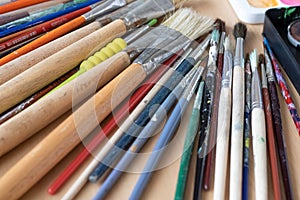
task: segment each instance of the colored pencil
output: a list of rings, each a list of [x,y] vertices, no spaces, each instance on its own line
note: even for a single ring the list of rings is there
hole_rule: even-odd
[[[154,171],[158,165],[160,159],[164,152],[165,147],[169,142],[172,138],[176,131],[180,123],[182,115],[183,115],[187,107],[189,102],[195,91],[203,71],[203,67],[200,67],[201,70],[194,76],[191,82],[187,87],[185,91],[180,98],[178,102],[167,121],[163,129],[161,134],[156,143],[143,171],[138,180],[129,198],[131,200],[140,199]],[[95,196],[95,200],[98,198]]]
[[[224,43],[225,49],[224,56],[224,60],[222,77],[219,106],[217,126],[217,134],[216,153],[216,157],[214,189],[214,200],[225,199],[226,183],[227,172],[228,160],[229,144],[230,132],[231,106],[231,102],[232,74],[233,60],[231,39],[230,36],[227,36]]]
[[[174,62],[180,54],[180,53],[170,58],[167,62],[154,73],[131,97],[128,103],[126,103],[119,109],[115,112],[114,117],[110,120],[103,126],[101,130],[93,139],[81,152],[65,169],[57,178],[51,185],[47,191],[51,194],[55,194],[58,190],[68,179],[75,171],[88,157],[94,150],[117,126],[127,116],[128,112],[131,112],[149,91],[155,84],[159,79],[167,70]]]
[[[242,183],[243,144],[244,118],[244,110],[245,94],[244,83],[245,85],[244,76],[244,42],[246,35],[247,29],[245,25],[241,23],[237,23],[234,27],[234,35],[236,39],[236,44],[234,60],[233,78],[232,95],[232,111],[231,134],[231,141],[230,164],[230,184],[229,195],[230,199],[241,199]]]
[[[291,115],[298,133],[300,136],[300,119],[296,108],[292,97],[291,96],[288,87],[284,78],[281,72],[281,69],[280,69],[278,60],[276,59],[270,46],[266,37],[264,37],[264,44],[266,47],[270,56],[273,66],[278,84],[281,90],[282,96],[283,96]]]
[[[259,60],[260,65],[261,69],[262,91],[264,105],[264,109],[266,121],[267,138],[268,146],[269,157],[270,161],[272,178],[274,197],[275,200],[281,200],[281,195],[282,197],[281,190],[279,172],[278,162],[276,148],[275,140],[274,135],[274,131],[272,115],[271,104],[270,99],[266,74],[265,67],[265,60],[264,56],[260,53]]]
[[[273,69],[271,61],[266,48],[265,50],[266,72],[268,80],[268,88],[270,95],[271,104],[273,117],[275,135],[275,139],[277,146],[277,153],[279,157],[279,161],[281,169],[281,173],[283,181],[285,198],[289,199],[293,199],[293,192],[291,183],[290,179],[290,175],[288,161],[285,139],[284,133],[282,128],[282,124],[280,108],[279,99],[278,100],[277,90],[275,82],[275,77],[273,73]]]
[[[14,38],[8,40],[0,44],[0,52],[5,50],[13,46],[29,39],[47,32],[71,20],[89,11],[91,7],[85,7],[77,10],[54,19],[43,23],[35,27],[31,30],[21,34]]]
[[[0,14],[1,14],[11,11],[19,9],[25,7],[36,4],[41,3],[47,1],[45,0],[24,0],[22,1],[17,1],[8,3],[0,6]]]
[[[184,197],[187,181],[188,174],[190,165],[190,161],[192,156],[192,151],[193,151],[197,133],[200,125],[200,110],[202,102],[203,91],[204,85],[204,81],[201,81],[199,85],[192,112],[189,122],[187,133],[184,144],[183,153],[181,158],[180,167],[177,180],[176,190],[174,199],[179,200],[184,199]]]
[[[165,100],[160,106],[155,113],[151,118],[151,119],[143,129],[137,138],[133,143],[128,150],[117,164],[109,175],[103,183],[94,198],[95,199],[103,199],[111,189],[118,179],[122,174],[122,172],[126,171],[130,163],[134,160],[136,153],[139,153],[142,148],[147,141],[151,138],[152,134],[156,132],[158,128],[162,121],[166,118],[166,114],[170,111],[172,107],[180,96],[184,89],[190,82],[192,77],[195,73],[195,70],[192,69],[186,76],[175,88],[168,96]]]
[[[268,193],[267,160],[267,147],[265,117],[263,107],[264,107],[263,103],[263,99],[261,89],[261,83],[260,81],[257,66],[258,68],[258,61],[256,51],[255,49],[249,56],[251,64],[251,68],[253,76],[252,75],[251,90],[251,120],[252,138],[254,165],[255,194],[255,198],[259,200],[268,200]]]
[[[221,24],[225,23],[219,19],[217,19],[216,25],[220,27],[217,27],[216,26],[216,30],[219,33],[218,38],[215,39],[215,44],[211,45],[214,50],[210,51],[211,59],[213,60],[209,61],[208,71],[210,71],[210,67],[214,68],[212,70],[214,74],[214,79],[212,84],[214,84],[212,92],[213,93],[212,98],[212,102],[213,108],[212,106],[211,120],[209,132],[209,142],[208,147],[211,151],[208,151],[205,167],[203,182],[203,189],[205,190],[209,190],[212,177],[212,169],[214,165],[215,152],[216,138],[217,125],[218,107],[219,102],[220,90],[221,75],[222,71],[219,71],[218,66],[218,62],[220,47],[222,46],[223,49],[223,40],[221,43],[220,39],[221,35],[224,30],[220,28],[226,26]]]
[[[250,153],[250,143],[251,137],[250,139],[251,125],[251,84],[252,78],[251,65],[249,57],[249,54],[246,55],[245,66],[245,104],[244,125],[244,134],[243,155],[243,165],[242,186],[242,199],[244,200],[248,200],[249,198],[249,173]]]

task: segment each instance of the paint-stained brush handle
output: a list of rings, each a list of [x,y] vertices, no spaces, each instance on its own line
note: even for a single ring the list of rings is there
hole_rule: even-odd
[[[119,37],[126,32],[126,26],[122,20],[117,20],[107,25],[96,31],[84,38],[72,44],[37,64],[33,67],[27,70],[23,73],[17,76],[4,84],[0,86],[0,98],[1,104],[0,113],[8,109],[39,90],[56,79],[57,78],[76,66],[83,60],[91,54],[111,41],[117,37]]]
[[[39,62],[45,59],[55,53],[72,44],[100,28],[99,22],[94,22],[83,27],[55,40],[36,49],[26,54],[7,63],[1,66],[0,67],[0,74],[3,74],[0,77],[0,85],[14,77],[33,66]]]

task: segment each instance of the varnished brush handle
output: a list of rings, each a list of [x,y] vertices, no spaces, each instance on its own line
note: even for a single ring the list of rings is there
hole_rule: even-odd
[[[27,97],[31,95],[39,90],[56,79],[80,63],[84,59],[97,50],[102,47],[113,39],[122,35],[126,32],[126,26],[122,20],[117,20],[109,24],[67,47],[58,52],[37,64],[23,73],[17,76],[4,84],[0,86],[0,100],[1,104],[0,109],[0,113],[15,105]]]
[[[257,108],[256,108],[252,110],[251,115],[251,123],[252,133],[253,141],[252,139],[253,147],[254,162],[255,186],[255,195],[257,200],[266,200],[268,199],[268,195],[267,166],[267,161],[266,136],[265,117],[263,109]]]
[[[147,76],[141,65],[135,64],[125,70],[120,74],[80,107],[64,121],[26,155],[0,179],[0,190],[5,192],[2,197],[5,199],[14,199],[18,198],[26,192],[45,175],[65,156],[77,145],[80,143],[80,139],[85,137],[103,120],[108,116],[110,112],[120,104],[143,80]]]
[[[39,62],[45,59],[55,53],[72,44],[93,32],[100,28],[100,23],[94,22],[90,24],[68,34],[55,40],[36,49],[24,55],[9,62],[5,64],[0,67],[0,74],[3,76],[0,76],[0,85],[14,77],[33,66]]]
[[[230,169],[230,199],[241,199],[242,184],[243,148],[243,132],[244,110],[245,99],[244,94],[244,68],[235,65],[233,73],[232,100],[232,112],[231,135],[231,154],[230,159],[231,157],[230,164],[231,162]]]
[[[17,115],[4,123],[0,127],[0,138],[4,138],[0,142],[0,156],[4,154],[18,145],[46,126],[72,107],[74,105],[95,92],[97,88],[101,87],[108,82],[130,64],[130,60],[128,56],[125,52],[120,52],[109,59],[101,63],[94,68],[78,77],[76,81],[71,82],[63,87],[46,96]]]

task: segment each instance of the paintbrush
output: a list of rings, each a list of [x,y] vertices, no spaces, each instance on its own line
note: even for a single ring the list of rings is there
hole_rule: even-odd
[[[245,94],[244,83],[245,85],[244,76],[244,40],[246,36],[247,29],[245,25],[241,23],[237,23],[234,27],[234,35],[236,39],[236,44],[234,60],[233,78],[232,95],[232,111],[231,134],[231,144],[230,167],[230,199],[241,199],[242,176],[243,144],[244,118],[244,110]]]
[[[94,20],[98,17],[105,14],[116,7],[111,1],[108,1],[112,4],[101,4],[87,13],[70,21],[59,27],[49,32],[44,36],[21,48],[16,51],[18,55],[14,54],[10,54],[4,58],[0,59],[0,66],[26,53],[63,35],[86,23]],[[117,27],[125,27],[128,29],[138,26],[151,19],[159,17],[174,9],[174,5],[168,0],[161,1],[161,4],[156,4],[150,0],[144,2],[139,0],[131,12],[125,14],[126,19],[122,19],[123,25],[117,25]],[[99,29],[108,23],[112,22],[112,18],[106,18],[96,23]],[[133,0],[123,0],[127,3]],[[113,22],[118,24],[118,19]],[[143,13],[139,12],[143,9]],[[153,9],[147,9],[151,7]],[[118,17],[124,17],[123,15]],[[137,15],[139,17],[133,17]],[[118,0],[115,1],[118,2]]]
[[[255,191],[255,195],[256,199],[267,200],[268,198],[268,192],[267,169],[267,152],[265,118],[263,107],[263,102],[261,90],[261,85],[257,68],[258,61],[255,49],[250,55],[251,68],[253,76],[252,75],[251,92],[251,125],[252,133],[253,155],[254,159]]]
[[[261,68],[262,92],[263,97],[264,109],[266,121],[267,139],[268,145],[268,149],[270,161],[272,178],[274,197],[275,200],[281,200],[281,191],[279,174],[276,147],[274,135],[274,131],[272,115],[271,104],[270,99],[266,74],[265,67],[265,59],[262,53],[259,56],[259,64]]]
[[[78,102],[74,102],[74,97],[67,95],[72,95],[72,88],[68,87],[61,90],[53,96],[50,97],[45,100],[36,103],[35,106],[29,108],[24,111],[17,116],[6,122],[6,123],[2,126],[6,128],[0,128],[0,135],[6,140],[5,145],[3,142],[2,150],[0,154],[1,155],[10,150],[41,129],[57,118],[72,107],[76,105],[80,101],[87,97],[79,94]],[[126,64],[130,63],[134,60],[136,56],[144,50],[145,46],[155,40],[159,37],[162,29],[155,29],[144,37],[136,41],[130,45],[128,47],[124,52],[120,53],[115,58],[124,60],[124,64],[117,66],[107,63],[103,67],[101,64],[100,70],[95,75],[100,74],[98,75],[105,74],[105,78],[102,78],[103,81],[99,84],[99,87],[110,80],[119,73],[127,66]],[[90,81],[86,88],[90,90],[87,94],[94,92],[93,88],[89,88],[93,83]],[[77,81],[71,84],[73,85],[76,84],[80,85],[82,83]],[[45,112],[36,112],[39,110],[43,110]],[[95,79],[95,83],[98,83],[97,79]],[[15,134],[19,135],[16,139]],[[20,135],[19,134],[22,129],[22,134]],[[56,108],[52,108],[53,105]],[[97,87],[95,89],[98,89],[98,85]],[[66,95],[63,93],[66,92]]]
[[[242,198],[246,200],[248,200],[249,196],[249,177],[250,149],[250,145],[251,117],[251,86],[252,78],[251,65],[249,57],[249,54],[246,55],[245,64],[245,104],[244,125],[244,135],[243,156],[243,167],[242,194]]]
[[[222,77],[219,106],[218,109],[217,132],[216,155],[215,173],[214,178],[215,178],[214,185],[214,200],[225,199],[226,184],[226,180],[228,161],[229,142],[230,134],[230,129],[231,107],[231,98],[232,78],[232,74],[233,60],[231,39],[230,36],[227,36],[224,43],[225,50],[224,55],[224,60]]]
[[[275,82],[275,77],[273,72],[272,65],[270,58],[267,52],[267,49],[265,49],[265,55],[266,71],[268,82],[268,88],[270,95],[271,105],[273,117],[275,135],[275,139],[277,144],[278,151],[277,152],[279,157],[279,161],[281,169],[281,173],[283,181],[285,196],[288,199],[293,199],[293,192],[291,183],[290,179],[290,175],[288,161],[285,138],[282,127],[282,123],[280,109],[279,98],[278,100],[277,90]]]
[[[48,8],[55,5],[60,5],[64,3],[70,1],[68,0],[51,0],[53,1],[48,1],[30,6],[26,7],[16,10],[12,11],[2,14],[0,14],[0,25],[2,25],[18,19],[24,17],[28,16],[32,13],[36,12],[40,10]]]
[[[64,200],[70,199],[75,197],[76,195],[86,183],[90,174],[98,164],[100,159],[101,161],[108,152],[109,152],[112,147],[112,143],[114,145],[123,134],[123,131],[128,129],[132,123],[132,120],[135,119],[146,106],[147,104],[160,89],[172,75],[174,71],[179,65],[183,60],[184,59],[181,59],[176,62],[173,67],[169,69],[147,94],[140,102],[135,109],[134,109],[117,130],[102,149],[96,154],[94,159],[93,160],[78,178],[72,185],[62,199],[66,199]],[[187,54],[181,58],[185,58]],[[93,148],[94,149],[96,148],[96,144]],[[90,147],[90,145],[87,146]]]
[[[191,79],[195,73],[195,69],[192,69],[181,81],[174,89],[155,112],[151,119],[143,129],[139,135],[122,158],[116,165],[112,171],[103,183],[95,196],[95,199],[103,199],[117,181],[122,174],[122,172],[126,171],[129,165],[133,160],[136,156],[135,155],[140,152],[140,151],[144,145],[152,135],[158,128],[162,121],[166,118],[166,114],[170,111],[172,107],[180,96],[186,86],[191,83]]]
[[[181,158],[180,167],[178,175],[176,190],[174,199],[179,200],[184,199],[185,189],[187,184],[187,180],[189,171],[190,161],[191,159],[195,141],[198,130],[200,126],[200,110],[202,102],[203,91],[204,87],[204,81],[202,80],[199,85],[192,112],[189,122],[187,133],[184,144],[183,153]]]
[[[203,65],[201,64],[191,82],[187,87],[173,110],[164,127],[162,131],[160,136],[157,141],[143,171],[138,180],[129,198],[131,200],[136,199],[140,199],[155,169],[158,165],[160,159],[163,154],[165,147],[169,142],[172,138],[174,134],[175,134],[181,120],[181,118],[185,111],[196,89],[198,82],[201,77],[203,71],[203,67],[208,63],[204,63]]]
[[[106,156],[96,169],[94,171],[89,178],[90,181],[94,182],[98,180],[106,171],[113,162],[119,158],[122,152],[121,149],[127,150],[132,143],[140,132],[150,119],[151,115],[150,111],[153,112],[158,108],[154,108],[154,105],[160,105],[171,91],[179,82],[182,77],[192,68],[194,60],[189,63],[184,62],[178,67],[177,71],[164,86],[155,96],[148,104],[147,106],[126,132],[126,134],[120,139],[116,145],[119,148],[115,148],[109,153]],[[209,38],[207,38],[195,51],[191,56],[192,59],[197,60],[202,54],[205,49],[207,42]]]
[[[148,21],[148,17],[154,18],[164,14],[170,9],[174,9],[174,5],[168,0],[168,5],[162,4],[153,4],[152,0],[150,0],[136,8],[131,12],[122,20],[117,20],[96,31],[84,38],[72,44],[37,64],[11,80],[0,86],[0,91],[2,98],[2,105],[0,109],[0,113],[6,110],[30,95],[49,83],[59,76],[78,64],[89,55],[93,53],[111,40],[124,34],[129,27],[136,26],[136,20]],[[140,15],[141,19],[137,19],[136,15]],[[14,95],[8,98],[12,91]],[[16,95],[15,91],[20,91]],[[148,8],[151,4],[152,9]],[[154,11],[158,8],[157,12]],[[36,80],[38,76],[38,80]]]
[[[289,110],[294,123],[298,133],[300,136],[300,119],[296,108],[292,97],[291,96],[288,88],[284,78],[281,72],[281,69],[280,69],[278,60],[275,57],[272,50],[266,37],[264,37],[264,45],[266,46],[266,50],[267,49],[271,59],[275,73],[278,84],[281,90],[282,96],[283,96]]]
[[[42,141],[10,170],[1,179],[0,184],[0,188],[4,189],[9,192],[5,194],[14,196],[17,198],[25,192],[49,171],[53,167],[80,142],[80,139],[85,137],[114,109],[138,86],[148,73],[154,70],[153,68],[143,68],[143,65],[139,65],[136,63],[125,70],[105,86],[91,98],[83,104],[70,116],[61,124],[57,127]],[[19,191],[11,193],[11,189],[17,187]],[[36,163],[44,163],[37,170]],[[25,178],[29,176],[33,177],[30,182]],[[38,154],[43,155],[48,155],[46,160],[44,156],[38,156]],[[98,113],[96,117],[92,113]],[[19,181],[14,181],[16,177]],[[189,12],[185,14],[192,15]],[[30,156],[34,153],[34,157]],[[25,165],[27,169],[23,169]],[[22,183],[26,180],[26,184]],[[4,184],[9,182],[12,184]],[[158,62],[161,60],[155,60]]]
[[[24,0],[22,1],[11,2],[0,6],[0,14],[1,14],[15,10],[25,7],[32,5],[33,5],[47,1],[45,0]]]

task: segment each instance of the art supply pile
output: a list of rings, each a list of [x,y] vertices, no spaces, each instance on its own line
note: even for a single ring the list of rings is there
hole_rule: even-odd
[[[185,138],[174,199],[183,199],[188,186],[187,181],[192,160],[196,160],[194,178],[194,199],[201,199],[202,190],[210,190],[214,178],[214,199],[226,199],[226,189],[229,182],[229,198],[234,199],[248,199],[249,159],[254,160],[256,199],[268,199],[268,186],[274,186],[274,199],[279,200],[284,195],[288,200],[293,198],[289,177],[288,162],[282,130],[276,87],[276,79],[284,95],[288,95],[288,89],[281,74],[278,62],[273,54],[266,38],[264,38],[265,52],[258,55],[255,49],[246,57],[244,51],[247,39],[247,26],[238,22],[234,27],[235,45],[231,33],[226,32],[225,23],[220,19],[203,16],[190,8],[183,8],[183,1],[159,0],[67,0],[36,1],[19,0],[0,5],[0,108],[0,157],[8,156],[27,140],[54,123],[58,124],[42,140],[0,177],[0,199],[19,199],[45,176],[77,146],[81,144],[85,147],[57,178],[53,177],[48,193],[55,195],[83,163],[92,155],[92,160],[61,199],[73,199],[87,183],[102,182],[93,199],[104,199],[121,176],[139,159],[147,142],[155,143],[145,162],[129,199],[141,199],[154,171],[160,168],[168,151],[176,135],[183,134]],[[286,100],[297,128],[300,133],[300,121],[291,97],[287,96]],[[178,133],[182,118],[188,111],[188,106],[193,103],[187,130],[182,133]],[[272,185],[267,182],[268,172],[272,174]],[[267,157],[270,157],[271,171],[267,170]],[[280,172],[283,178],[284,190],[280,187]],[[197,147],[197,153],[192,152]]]

